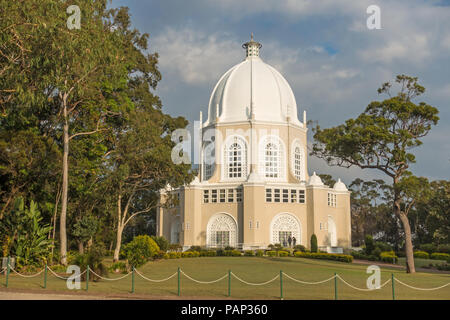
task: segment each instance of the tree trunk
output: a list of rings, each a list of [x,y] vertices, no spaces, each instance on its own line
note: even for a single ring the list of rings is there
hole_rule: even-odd
[[[415,273],[414,255],[413,250],[412,239],[411,230],[408,218],[404,213],[400,213],[399,217],[403,225],[404,230],[405,234],[405,243],[406,265],[406,272],[409,273]]]
[[[79,241],[78,244],[79,252],[80,254],[84,254],[84,246],[82,241]]]
[[[405,245],[406,267],[406,273],[415,273],[414,255],[413,251],[412,238],[411,229],[409,221],[407,215],[401,211],[400,203],[400,199],[398,197],[396,193],[394,193],[394,212],[399,218],[402,223],[405,234]]]
[[[119,256],[121,245],[122,233],[123,229],[122,222],[122,212],[121,201],[122,197],[121,196],[119,192],[119,194],[117,204],[117,217],[118,219],[117,226],[116,245],[114,253],[113,262],[117,262],[119,260]]]
[[[64,101],[63,103],[64,118],[63,135],[63,146],[62,183],[62,191],[60,225],[60,246],[61,264],[67,265],[67,245],[66,222],[67,211],[68,193],[68,166],[69,144],[69,126],[67,118],[67,108]]]
[[[118,225],[117,232],[117,238],[116,245],[114,253],[113,262],[117,262],[119,260],[119,256],[121,245],[122,234],[123,228],[119,226]],[[120,226],[120,221],[119,224]]]

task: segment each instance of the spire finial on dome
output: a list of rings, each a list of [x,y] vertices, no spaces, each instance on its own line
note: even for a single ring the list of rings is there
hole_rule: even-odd
[[[245,50],[246,48],[246,57],[259,57],[259,50],[262,46],[261,44],[253,40],[253,31],[251,34],[251,39],[250,41],[243,44],[242,46]]]

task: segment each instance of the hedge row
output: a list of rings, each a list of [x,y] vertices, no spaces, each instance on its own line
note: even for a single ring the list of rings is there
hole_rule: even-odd
[[[314,253],[302,252],[298,251],[293,253],[295,257],[308,258],[317,259],[330,260],[343,262],[350,263],[353,261],[353,257],[350,255],[339,254],[321,253]]]
[[[381,252],[380,257],[381,261],[395,264],[396,263],[398,262],[398,258],[395,253],[394,251],[384,251],[386,252]]]

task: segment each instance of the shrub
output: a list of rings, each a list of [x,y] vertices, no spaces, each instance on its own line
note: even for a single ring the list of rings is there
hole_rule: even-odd
[[[227,256],[240,256],[242,255],[240,251],[238,250],[224,250],[224,255]]]
[[[181,254],[183,253],[174,251],[169,251],[165,254],[164,258],[167,259],[174,259],[181,258]]]
[[[431,255],[431,259],[439,260],[443,260],[447,261],[450,257],[450,254],[442,253],[432,253]]]
[[[186,252],[182,252],[181,255],[182,258],[190,258],[199,257],[200,255],[201,254],[197,251],[184,251]]]
[[[80,273],[87,269],[87,265],[93,271],[100,276],[106,277],[108,273],[106,266],[102,263],[104,252],[102,248],[96,247],[92,247],[87,253],[83,254],[78,254],[74,259],[73,264],[74,264],[80,267]],[[94,281],[98,281],[99,277],[92,273],[91,279]],[[86,281],[86,273],[80,276],[81,281]]]
[[[278,254],[279,257],[286,257],[290,255],[288,251],[279,251]]]
[[[444,271],[450,271],[450,265],[449,263],[445,263],[443,264],[439,264],[435,267],[439,270]]]
[[[266,251],[266,255],[270,257],[273,257],[277,255],[277,252],[273,250],[268,250],[270,251]]]
[[[244,251],[244,256],[254,256],[254,252],[251,250],[248,250]]]
[[[310,242],[311,246],[311,252],[316,253],[318,252],[318,249],[317,238],[315,234],[312,234]]]
[[[202,251],[202,248],[199,246],[192,246],[187,250],[190,251],[198,251],[198,252]]]
[[[385,252],[381,252],[380,257],[381,261],[391,263],[397,263],[398,261],[398,257],[396,256],[394,251],[383,251]]]
[[[375,248],[379,248],[381,251],[382,252],[392,251],[393,250],[392,246],[385,242],[380,241],[376,241],[374,244]]]
[[[168,249],[168,250],[173,251],[180,251],[182,248],[182,246],[178,244],[169,244]]]
[[[161,250],[165,252],[166,251],[169,249],[169,245],[170,245],[169,241],[162,236],[151,236],[151,238],[155,241],[159,248]]]
[[[350,255],[337,254],[323,253],[309,253],[297,251],[294,254],[295,257],[308,258],[317,259],[330,260],[343,262],[350,263],[353,261],[353,257]]]
[[[214,250],[203,250],[199,252],[201,257],[213,257],[217,255],[216,251]]]
[[[437,252],[441,253],[445,253],[450,254],[450,244],[439,244],[437,248]]]
[[[427,244],[421,244],[419,247],[420,250],[423,251],[427,252],[428,254],[432,254],[432,253],[437,251],[437,246],[435,244],[429,243]]]
[[[127,272],[127,266],[125,262],[119,261],[114,263],[108,268],[109,273],[110,272],[116,273],[120,272],[125,273]]]
[[[227,251],[231,250],[234,250],[235,248],[230,246],[227,246],[223,249],[225,250],[229,250]]]
[[[305,246],[301,245],[297,245],[293,247],[294,251],[298,251],[305,252],[306,250]]]
[[[373,250],[371,255],[378,257],[380,257],[380,255],[382,252],[382,251],[379,247],[375,247],[375,249]],[[388,251],[390,251],[389,249]]]
[[[264,250],[256,250],[255,255],[255,256],[260,257],[262,257],[264,254]]]
[[[126,258],[133,267],[138,267],[144,264],[151,258],[152,258],[159,253],[159,247],[153,239],[147,235],[141,235],[140,236],[136,236],[133,240],[124,246],[123,250]]]
[[[423,251],[415,251],[414,254],[414,258],[430,259],[429,258],[429,254],[427,252]]]
[[[365,238],[365,254],[370,255],[372,254],[372,252],[374,249],[375,248],[373,238],[371,235],[366,235]]]

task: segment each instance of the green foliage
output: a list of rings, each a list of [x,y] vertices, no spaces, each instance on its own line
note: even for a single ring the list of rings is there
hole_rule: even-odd
[[[318,252],[318,248],[317,237],[314,233],[313,235],[312,233],[310,243],[311,248],[311,252],[316,253]]]
[[[51,227],[42,223],[43,218],[38,210],[37,205],[34,201],[30,202],[29,208],[25,208],[24,199],[20,197],[16,199],[12,212],[0,220],[0,228],[1,234],[5,237],[4,250],[7,254],[17,256],[17,267],[32,265],[43,265],[47,259],[51,246],[51,242],[48,237]]]
[[[91,215],[88,215],[84,216],[76,222],[73,226],[72,230],[72,234],[79,242],[84,243],[93,237],[94,237],[99,227],[99,222],[97,218]]]
[[[396,263],[398,262],[398,257],[396,256],[394,251],[383,251],[385,252],[381,252],[379,256],[381,261],[395,264]]]
[[[151,238],[155,241],[158,246],[160,250],[165,251],[167,251],[169,247],[170,244],[169,241],[162,236],[151,236]]]
[[[123,247],[124,255],[131,265],[136,268],[141,266],[146,263],[149,259],[153,258],[159,252],[159,248],[155,241],[150,237],[146,235],[140,235],[142,236],[137,236],[130,242]]]
[[[441,253],[445,253],[450,254],[450,244],[439,244],[437,248],[437,252]]]
[[[123,273],[127,273],[128,270],[127,265],[125,262],[119,261],[118,262],[114,262],[108,269],[108,271],[112,273],[116,273],[120,272]]]
[[[215,257],[217,254],[215,250],[201,250],[200,252],[200,256],[203,257]]]
[[[365,238],[365,254],[370,255],[373,253],[371,252],[375,249],[374,240],[373,242],[373,237],[370,235],[366,235]]]
[[[427,252],[423,251],[415,251],[414,254],[414,258],[430,259],[429,258],[429,254]]]
[[[287,251],[278,251],[278,256],[281,257],[286,257],[290,255],[291,254]]]
[[[329,260],[350,263],[353,261],[353,257],[350,255],[335,254],[325,253],[314,253],[312,252],[310,253],[298,251],[294,253],[295,258],[296,257],[305,258],[318,259]]]
[[[182,254],[181,252],[169,251],[164,255],[165,260],[166,259],[174,259],[181,258],[181,254]]]
[[[437,247],[436,245],[431,243],[426,243],[428,244],[421,244],[419,247],[420,250],[423,251],[427,252],[428,254],[432,254],[432,253],[437,251]]]
[[[245,250],[244,252],[244,256],[254,256],[255,254],[253,250]]]
[[[186,252],[182,252],[181,255],[182,258],[190,258],[199,257],[200,255],[201,254],[197,251],[184,251]]]
[[[105,277],[109,274],[107,268],[103,262],[104,249],[97,247],[93,247],[86,253],[82,254],[78,254],[74,259],[73,264],[79,266],[81,272],[87,269],[87,266],[97,274],[100,276]],[[100,280],[100,278],[91,272],[90,277],[94,282]],[[81,276],[81,280],[84,281],[86,280],[86,272]]]
[[[264,250],[256,250],[255,255],[255,256],[260,257],[262,257],[264,254]]]
[[[293,247],[294,251],[300,251],[305,252],[306,250],[305,246],[301,245],[297,245]]]
[[[450,259],[450,254],[444,253],[439,253],[435,252],[437,253],[432,253],[431,255],[431,259],[440,260],[444,260],[446,261]]]
[[[266,250],[266,255],[270,257],[274,257],[277,256],[277,251],[271,250],[267,251]]]

